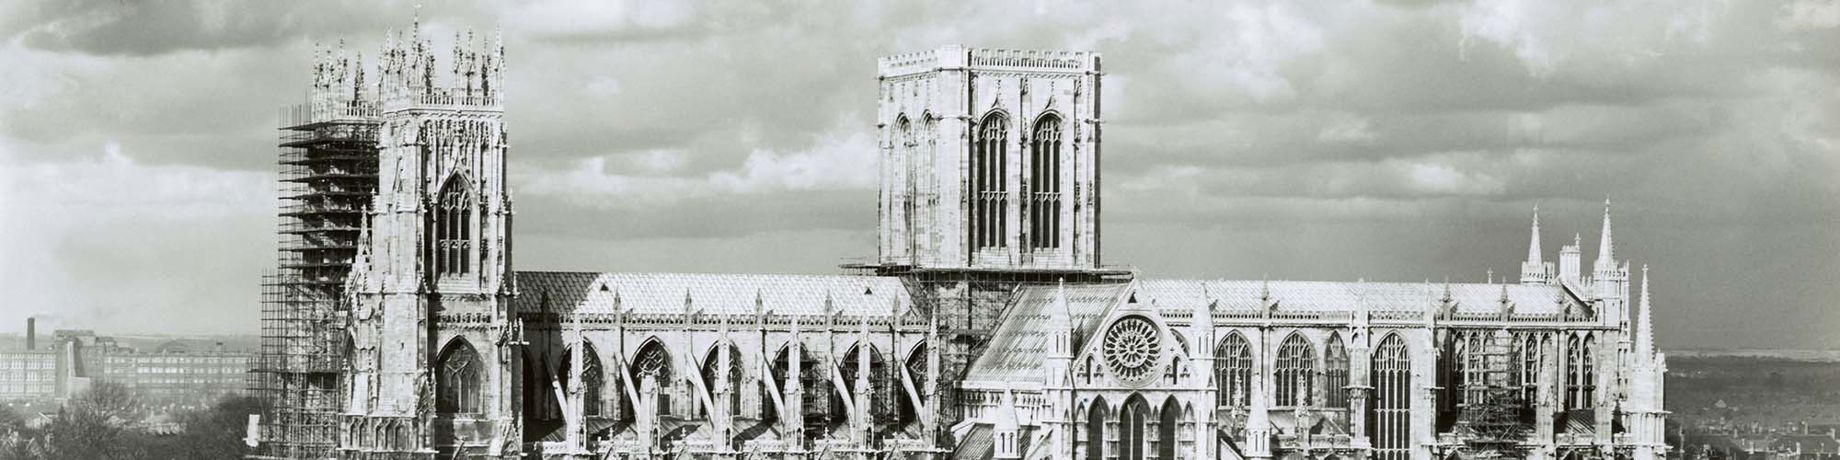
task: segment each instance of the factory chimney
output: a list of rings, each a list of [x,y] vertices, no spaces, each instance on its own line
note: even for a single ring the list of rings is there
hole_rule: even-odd
[[[33,316],[26,319],[26,328],[25,347],[26,351],[35,351],[36,329],[36,320]]]

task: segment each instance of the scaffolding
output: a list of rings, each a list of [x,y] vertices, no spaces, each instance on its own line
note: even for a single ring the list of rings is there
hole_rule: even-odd
[[[1481,347],[1469,351],[1482,365],[1478,378],[1465,382],[1462,390],[1466,392],[1458,423],[1468,431],[1464,444],[1476,458],[1524,458],[1522,443],[1526,440],[1527,426],[1524,417],[1524,388],[1514,382],[1518,364],[1511,354],[1509,344],[1514,342],[1503,330],[1493,336],[1481,341]]]
[[[355,97],[339,97],[328,92],[317,92],[304,104],[281,110],[277,267],[262,278],[261,355],[257,365],[257,391],[264,403],[260,442],[252,459],[320,459],[332,457],[337,441],[339,387],[350,345],[342,320],[342,288],[356,253],[368,206],[377,187],[377,145],[378,111],[375,104]]]

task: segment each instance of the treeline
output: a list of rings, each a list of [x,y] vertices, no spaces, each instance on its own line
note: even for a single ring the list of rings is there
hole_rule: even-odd
[[[32,427],[24,415],[0,408],[0,460],[82,460],[105,459],[143,460],[194,459],[238,459],[248,451],[242,440],[248,415],[256,412],[259,404],[251,398],[238,396],[228,397],[205,409],[168,414],[161,423],[150,423],[148,410],[130,388],[118,384],[99,382],[60,406],[55,417],[43,426]]]

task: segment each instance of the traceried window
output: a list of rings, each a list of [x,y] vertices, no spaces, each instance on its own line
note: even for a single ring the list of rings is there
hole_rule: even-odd
[[[1107,364],[1114,375],[1123,380],[1132,381],[1141,381],[1150,376],[1159,361],[1162,349],[1161,337],[1156,327],[1151,321],[1139,316],[1128,316],[1117,321],[1104,333],[1102,345]]]
[[[1246,407],[1249,403],[1252,363],[1252,357],[1249,344],[1245,338],[1236,332],[1232,332],[1215,348],[1214,377],[1217,393],[1217,407]]]
[[[867,349],[868,353],[869,372],[866,378],[867,387],[866,392],[870,399],[868,409],[870,418],[877,426],[885,426],[893,422],[894,412],[893,399],[896,395],[889,383],[887,364],[883,355],[874,345],[869,345]],[[851,348],[844,356],[842,361],[838,363],[840,372],[849,394],[855,394],[860,363],[859,359],[864,347],[860,344]]]
[[[1573,374],[1576,375],[1575,382],[1569,393],[1573,395],[1573,401],[1567,407],[1576,409],[1591,408],[1595,406],[1596,375],[1594,337],[1586,335],[1581,339],[1574,339],[1577,344],[1576,355],[1572,362]]]
[[[1536,395],[1541,371],[1543,355],[1539,334],[1533,333],[1527,333],[1519,341],[1519,367],[1515,384],[1521,388],[1523,418],[1527,421],[1531,421],[1532,410]]]
[[[1339,334],[1332,334],[1326,347],[1325,356],[1324,386],[1325,398],[1325,406],[1332,408],[1348,408],[1347,394],[1345,389],[1349,384],[1349,372],[1350,364],[1346,348]]]
[[[1375,456],[1376,460],[1407,460],[1410,456],[1410,360],[1405,342],[1399,335],[1390,335],[1376,347],[1371,359],[1370,385],[1374,388],[1373,415],[1367,418],[1367,430],[1374,443]]]
[[[438,378],[436,382],[437,395],[436,408],[438,413],[449,414],[473,414],[482,412],[480,393],[481,381],[481,361],[476,351],[463,339],[458,339],[447,347],[439,359]]]
[[[928,376],[927,364],[928,348],[929,344],[922,342],[913,348],[903,366],[907,378],[911,382],[913,391],[922,391]],[[908,387],[898,380],[903,377],[897,376],[894,391],[896,395],[895,399],[899,410],[896,422],[897,426],[906,426],[918,420],[918,412],[913,403],[913,399],[919,399],[921,395],[917,394],[908,395]]]
[[[1006,247],[1007,243],[1004,232],[1007,224],[1007,209],[1008,183],[1006,179],[1008,119],[1000,113],[992,113],[984,118],[977,126],[970,170],[972,213],[969,231],[972,250]]]
[[[448,179],[438,195],[431,223],[428,255],[432,272],[438,276],[462,275],[472,272],[470,257],[474,239],[473,213],[473,198],[464,176],[456,175]]]
[[[605,373],[601,366],[601,362],[591,345],[582,347],[582,360],[581,379],[584,384],[582,390],[584,416],[600,416],[603,412],[603,406],[607,404],[603,396]],[[569,381],[572,371],[572,353],[565,353],[562,358],[562,365],[559,369],[559,374],[564,388],[572,389],[573,382]]]
[[[725,347],[714,348],[709,351],[701,369],[701,377],[704,383],[704,387],[713,393],[721,389],[717,380],[720,370],[721,351],[726,348],[729,353],[729,358],[726,378],[728,393],[727,401],[715,400],[716,405],[726,403],[728,407],[727,414],[734,415],[740,414],[740,410],[742,382],[742,356],[738,347],[731,342]],[[707,416],[708,408],[701,408],[703,416]]]
[[[1299,334],[1291,334],[1280,346],[1275,370],[1277,383],[1276,394],[1277,399],[1275,404],[1279,406],[1307,406],[1313,403],[1312,399],[1315,353],[1308,341]]]
[[[1030,194],[1030,249],[1051,249],[1060,247],[1060,186],[1061,142],[1062,130],[1060,118],[1052,113],[1044,116],[1036,123],[1031,141]]]
[[[671,390],[674,386],[671,357],[659,342],[653,341],[645,344],[634,356],[631,373],[637,385],[643,385],[649,381],[656,385],[657,395],[656,414],[668,416],[671,412]]]

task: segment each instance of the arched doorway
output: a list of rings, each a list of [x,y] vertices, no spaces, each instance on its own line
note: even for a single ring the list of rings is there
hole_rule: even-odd
[[[1106,425],[1109,414],[1109,409],[1103,398],[1096,398],[1088,412],[1088,419],[1086,425],[1086,460],[1105,460]]]
[[[1178,402],[1174,396],[1169,396],[1159,410],[1157,446],[1158,458],[1162,460],[1175,460],[1178,450],[1178,443],[1177,436],[1181,410]]]
[[[1119,414],[1119,435],[1118,458],[1122,460],[1141,460],[1145,458],[1147,440],[1146,435],[1146,426],[1150,415],[1150,407],[1142,396],[1134,394],[1121,406]]]

